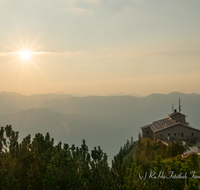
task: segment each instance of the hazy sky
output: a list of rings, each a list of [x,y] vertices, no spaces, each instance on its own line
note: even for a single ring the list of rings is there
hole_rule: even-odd
[[[144,96],[153,93],[168,93],[174,91],[178,91],[186,93],[200,93],[200,0],[0,0],[0,81],[1,79],[0,91],[13,91],[28,95],[36,93],[43,93],[54,92],[63,90],[67,93],[94,94],[104,95],[122,92],[127,93],[136,93]],[[29,51],[30,58],[24,60],[21,56],[21,51]]]

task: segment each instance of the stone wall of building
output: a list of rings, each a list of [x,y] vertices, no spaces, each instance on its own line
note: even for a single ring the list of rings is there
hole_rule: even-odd
[[[171,119],[174,120],[184,123],[186,122],[185,115],[179,114],[178,114],[171,116]]]
[[[173,126],[160,131],[156,132],[155,137],[155,139],[166,140],[168,140],[168,136],[170,140],[171,138],[178,139],[184,139],[188,140],[192,138],[200,138],[200,131],[184,126],[178,124],[175,126]]]
[[[150,127],[148,127],[142,130],[142,137],[143,139],[148,137],[152,137],[153,135],[153,133]]]

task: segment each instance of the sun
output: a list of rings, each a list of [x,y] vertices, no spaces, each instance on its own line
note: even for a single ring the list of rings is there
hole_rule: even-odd
[[[31,52],[29,51],[23,50],[25,51],[20,51],[19,53],[20,55],[23,60],[29,60],[31,56]]]

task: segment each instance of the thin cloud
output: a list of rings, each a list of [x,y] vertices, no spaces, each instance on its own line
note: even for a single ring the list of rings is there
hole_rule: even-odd
[[[41,54],[46,55],[63,55],[67,57],[75,56],[79,55],[83,55],[83,52],[74,52],[68,51],[62,52],[58,52],[42,51],[29,51],[31,55],[43,55]],[[18,55],[17,54],[19,55],[23,52],[21,51],[15,51],[13,52],[0,52],[0,56]]]
[[[91,15],[95,12],[89,9],[82,8],[78,7],[70,7],[70,10],[76,13],[83,13],[89,15]]]
[[[76,12],[82,12],[86,11],[86,9],[75,7],[73,7],[70,9]]]
[[[86,2],[95,3],[96,4],[101,2],[101,0],[83,0]]]
[[[107,55],[106,57],[128,57],[132,56],[137,57],[144,56],[153,52],[148,51],[146,52],[141,52],[129,51],[131,52],[121,53],[115,53]]]
[[[101,0],[62,0],[62,1],[67,3],[74,4],[84,2],[88,3],[86,2],[90,3],[97,4],[101,2]]]

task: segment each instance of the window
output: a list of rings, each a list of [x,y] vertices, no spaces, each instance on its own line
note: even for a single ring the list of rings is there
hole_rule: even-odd
[[[168,136],[170,136],[170,133],[168,133]]]
[[[181,133],[181,137],[184,137],[184,133],[182,131]]]
[[[174,136],[176,136],[176,133],[174,133]]]
[[[191,133],[191,136],[194,136],[194,133]]]

